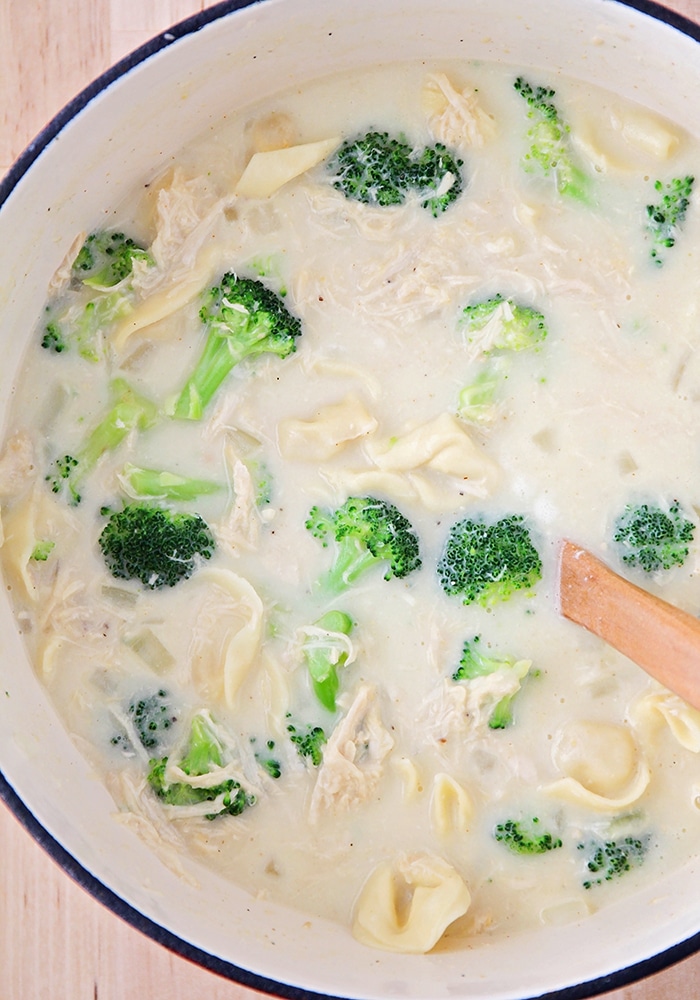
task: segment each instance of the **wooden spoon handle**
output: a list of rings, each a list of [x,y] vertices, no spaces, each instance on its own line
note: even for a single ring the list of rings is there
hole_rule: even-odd
[[[562,545],[560,568],[559,590],[560,610],[565,617],[585,627],[635,662],[654,678],[696,708],[700,710],[700,620],[660,599],[621,577],[586,550],[566,540]]]

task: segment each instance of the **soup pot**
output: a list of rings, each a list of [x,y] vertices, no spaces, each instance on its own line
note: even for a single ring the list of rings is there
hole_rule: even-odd
[[[392,61],[418,59],[478,59],[565,74],[606,87],[700,133],[700,33],[694,25],[642,0],[634,7],[611,0],[387,0],[263,0],[257,3],[224,3],[171,29],[113,68],[64,109],[17,162],[0,186],[0,332],[4,361],[0,375],[0,404],[6,412],[27,342],[39,314],[49,280],[77,232],[91,229],[134,188],[169,163],[180,147],[223,116],[278,91],[324,75]],[[461,951],[438,950],[423,957],[367,950],[346,929],[252,896],[201,867],[195,883],[185,882],[159,861],[144,842],[114,818],[114,804],[67,735],[32,670],[3,587],[0,606],[2,698],[0,702],[0,794],[40,842],[75,877],[109,907],[154,938],[204,966],[247,985],[288,998],[315,993],[366,1000],[436,1000],[455,996],[483,1000],[521,1000],[542,996],[580,998],[623,985],[694,951],[700,944],[700,860],[692,859],[684,868],[580,922],[491,940],[486,936]]]

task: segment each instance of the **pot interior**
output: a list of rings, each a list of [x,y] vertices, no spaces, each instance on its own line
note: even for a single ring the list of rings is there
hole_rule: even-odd
[[[163,169],[183,145],[231,111],[315,78],[382,63],[426,58],[492,61],[564,74],[611,89],[700,133],[700,63],[697,40],[646,13],[609,0],[541,0],[525,5],[515,0],[440,0],[436,3],[317,0],[267,0],[238,9],[222,7],[216,18],[157,51],[137,53],[70,117],[30,164],[21,160],[6,183],[0,221],[0,273],[7,276],[0,291],[4,345],[0,398],[6,415],[24,351],[40,312],[49,280],[77,232],[89,230],[137,185]],[[573,988],[577,997],[619,984],[636,974],[627,970],[685,942],[700,930],[700,875],[695,862],[636,896],[575,924],[479,945],[460,952],[439,951],[422,957],[373,952],[358,945],[346,930],[255,898],[193,864],[197,882],[183,880],[155,859],[148,847],[114,818],[114,804],[68,738],[31,669],[6,594],[0,602],[4,697],[0,702],[0,760],[5,778],[40,825],[89,875],[127,904],[127,915],[144,915],[151,933],[182,949],[195,948],[194,957],[248,983],[288,993],[288,987],[353,998],[526,998]]]

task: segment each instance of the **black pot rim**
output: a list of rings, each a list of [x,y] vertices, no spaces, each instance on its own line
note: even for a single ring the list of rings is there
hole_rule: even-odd
[[[269,979],[228,962],[190,943],[156,923],[121,897],[90,872],[48,832],[0,770],[0,798],[30,835],[69,876],[95,899],[132,927],[174,953],[211,972],[251,989],[285,1000],[343,1000],[338,996],[318,993]],[[263,0],[224,0],[161,32],[117,62],[94,80],[59,111],[24,150],[0,182],[0,209],[20,181],[48,145],[89,103],[121,77],[163,49],[232,12],[253,6]],[[687,939],[647,959],[598,978],[551,992],[523,996],[520,1000],[583,1000],[624,987],[660,972],[700,951],[700,931]],[[651,0],[613,0],[667,24],[700,43],[700,24]]]

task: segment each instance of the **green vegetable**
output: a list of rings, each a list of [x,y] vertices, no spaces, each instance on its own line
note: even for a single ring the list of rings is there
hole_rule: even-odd
[[[555,90],[542,86],[534,86],[520,75],[514,83],[515,90],[527,104],[527,117],[531,123],[526,135],[531,142],[523,160],[524,169],[529,172],[537,171],[546,176],[553,175],[559,193],[582,201],[590,200],[590,180],[577,161],[570,137],[570,129],[563,119],[554,101]]]
[[[289,723],[287,727],[291,742],[295,745],[298,754],[303,758],[310,760],[311,764],[316,767],[321,764],[323,757],[322,747],[328,740],[322,727],[309,724],[301,733],[293,723]]]
[[[695,525],[686,518],[679,502],[675,500],[664,507],[657,504],[628,505],[615,522],[613,539],[617,544],[623,562],[632,567],[638,567],[648,574],[682,565],[689,554],[689,544],[693,541]]]
[[[143,747],[149,751],[161,746],[163,739],[169,737],[171,728],[178,722],[178,714],[172,707],[170,693],[165,689],[161,688],[151,694],[135,699],[129,703],[127,713],[132,721],[137,735]]]
[[[101,339],[106,329],[129,314],[133,308],[131,283],[125,281],[132,273],[135,260],[141,260],[152,266],[153,261],[149,254],[131,238],[120,232],[97,231],[87,237],[71,266],[73,280],[72,287],[59,301],[47,307],[47,320],[41,340],[41,347],[56,354],[75,350],[83,358],[92,362],[101,361],[103,354]],[[86,302],[86,292],[90,295]]]
[[[68,344],[65,338],[64,333],[57,322],[53,321],[46,325],[41,345],[44,349],[58,353],[62,353],[68,349]]]
[[[326,511],[314,505],[306,522],[307,529],[326,547],[331,539],[336,543],[336,551],[331,568],[324,581],[325,587],[332,592],[340,592],[351,585],[372,566],[383,563],[385,568],[384,579],[403,578],[421,566],[418,537],[407,518],[391,503],[371,497],[350,497],[342,506],[333,511]]]
[[[345,142],[329,161],[328,168],[334,178],[334,187],[350,199],[377,206],[402,205],[411,191],[417,193],[421,200],[421,205],[435,217],[439,216],[457,199],[463,189],[462,160],[456,157],[441,143],[416,150],[403,139],[390,136],[387,132],[371,131],[359,137]]]
[[[617,878],[643,863],[648,852],[649,842],[647,837],[627,836],[621,839],[578,844],[578,850],[586,852],[585,870],[595,877],[586,877],[582,883],[584,888],[588,889]]]
[[[268,775],[274,779],[280,778],[282,773],[281,763],[277,758],[269,756],[256,752],[255,757],[262,768],[266,771]],[[268,753],[275,749],[275,740],[268,740],[266,744],[266,749]],[[250,742],[255,742],[254,737]]]
[[[157,421],[158,411],[154,403],[139,394],[123,378],[115,378],[110,385],[111,398],[108,410],[98,424],[94,427],[74,454],[66,454],[56,459],[46,478],[55,494],[66,492],[71,504],[75,505],[81,502],[81,484],[106,452],[115,450],[133,430],[142,431],[152,426]]]
[[[206,331],[206,339],[202,353],[174,405],[173,414],[176,418],[199,420],[219,388],[234,367],[243,360],[269,353],[284,359],[296,350],[296,342],[302,331],[300,320],[289,312],[279,296],[256,279],[240,278],[232,272],[226,272],[216,286],[209,288],[199,314]]]
[[[166,586],[171,587],[192,575],[201,559],[210,559],[216,546],[213,537],[205,521],[198,515],[181,512],[145,503],[135,502],[111,514],[99,537],[99,544],[107,567],[114,577],[124,579],[138,579],[147,589],[158,589]]]
[[[121,291],[115,291],[97,296],[86,302],[82,299],[73,302],[57,312],[51,305],[47,310],[48,320],[44,329],[41,346],[50,352],[59,353],[75,351],[84,359],[93,363],[99,362],[103,355],[101,340],[103,332],[113,324],[128,315],[132,308],[130,298]]]
[[[459,197],[463,188],[462,171],[463,161],[457,158],[440,142],[423,149],[415,158],[412,165],[412,186],[420,195],[422,207],[430,211],[436,219]]]
[[[196,782],[190,783],[183,780],[169,782],[166,776],[169,757],[151,760],[148,776],[149,784],[158,797],[170,806],[188,806],[212,802],[212,811],[204,815],[211,820],[223,815],[239,815],[246,809],[255,804],[255,796],[246,793],[238,781],[229,777],[223,777],[221,781],[211,785],[201,785]],[[198,713],[192,720],[188,745],[184,754],[177,764],[185,775],[194,779],[213,774],[223,767],[223,746],[206,714]]]
[[[646,205],[646,229],[651,241],[650,257],[657,266],[662,266],[666,260],[664,251],[675,246],[677,236],[685,220],[694,184],[694,176],[686,176],[673,179],[667,183],[657,180],[654,185],[655,191],[661,196],[655,203]]]
[[[562,847],[562,840],[548,831],[539,828],[539,818],[535,817],[528,822],[510,819],[496,825],[493,835],[496,841],[501,843],[514,853],[522,855],[532,855],[543,854]]]
[[[464,643],[459,665],[451,677],[455,682],[467,681],[501,671],[510,674],[517,684],[512,693],[503,696],[495,705],[489,719],[489,727],[493,729],[505,729],[513,723],[512,707],[513,700],[520,688],[520,683],[529,672],[531,664],[530,660],[517,660],[513,657],[504,655],[492,656],[487,655],[482,651],[480,635]]]
[[[258,508],[267,506],[272,502],[273,488],[273,478],[272,474],[267,466],[264,462],[251,460],[247,464],[248,469],[252,477],[255,489],[255,503]]]
[[[152,260],[145,248],[141,247],[130,237],[121,232],[99,230],[92,233],[85,240],[72,265],[73,275],[86,285],[97,288],[106,288],[118,284],[131,274],[135,260],[143,260],[152,264]]]
[[[485,330],[488,324],[493,324],[493,333],[484,349],[487,354],[496,351],[520,351],[537,347],[549,335],[544,315],[533,308],[517,303],[511,298],[505,298],[499,293],[490,298],[468,305],[463,309],[460,321],[460,327],[470,340],[477,339],[469,335]]]
[[[489,363],[481,368],[471,382],[463,387],[459,394],[457,408],[457,415],[462,419],[469,422],[479,424],[487,424],[494,420],[497,412],[498,395],[503,381],[508,377],[504,372],[502,366]]]
[[[55,542],[50,540],[40,540],[35,545],[30,558],[35,561],[44,562],[48,559],[55,546]]]
[[[318,619],[307,633],[302,649],[315,694],[323,706],[333,713],[336,709],[336,698],[339,688],[339,679],[338,670],[347,663],[349,654],[348,645],[344,640],[352,630],[354,622],[344,611],[331,610]]]
[[[137,467],[127,462],[118,478],[129,496],[140,499],[150,498],[171,501],[190,501],[202,496],[218,492],[223,488],[221,484],[196,478],[186,477],[165,470]]]
[[[450,531],[437,567],[438,576],[445,594],[461,597],[465,605],[477,602],[486,608],[507,599],[516,591],[530,592],[541,576],[541,561],[522,516],[510,515],[490,524],[481,520],[465,519],[454,524]]]
[[[549,333],[544,315],[536,309],[519,303],[498,293],[490,298],[469,304],[463,309],[459,322],[459,328],[470,343],[481,345],[481,361],[472,380],[462,388],[458,398],[457,413],[463,420],[484,425],[495,419],[500,391],[510,372],[511,354],[539,348]]]

